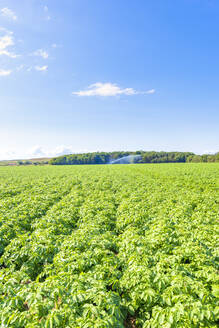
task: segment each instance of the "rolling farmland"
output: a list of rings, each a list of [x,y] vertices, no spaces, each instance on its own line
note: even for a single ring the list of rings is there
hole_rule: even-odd
[[[0,167],[0,327],[36,328],[69,327],[80,328],[129,327],[156,328],[217,327],[219,318],[218,231],[219,205],[218,189],[219,185],[219,163],[200,163],[196,164],[157,164],[80,166]]]

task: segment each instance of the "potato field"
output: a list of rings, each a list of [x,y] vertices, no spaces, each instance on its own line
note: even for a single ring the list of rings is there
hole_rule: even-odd
[[[219,269],[218,265],[219,173],[219,163],[199,163],[195,164],[151,164],[17,167],[0,167],[0,327],[39,328],[104,328],[111,327],[174,328],[219,327]]]

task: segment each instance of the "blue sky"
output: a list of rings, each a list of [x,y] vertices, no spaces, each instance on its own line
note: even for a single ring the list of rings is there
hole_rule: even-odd
[[[192,151],[198,153],[219,151],[219,64],[219,1],[213,0],[79,0],[0,0],[0,159],[21,158],[48,156],[71,152],[125,150],[167,150]]]

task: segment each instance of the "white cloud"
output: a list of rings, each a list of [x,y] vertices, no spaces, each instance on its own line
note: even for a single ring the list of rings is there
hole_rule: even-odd
[[[64,155],[71,154],[74,152],[73,147],[69,146],[68,146],[60,145],[62,146],[58,146],[49,153],[50,155],[50,156],[54,157],[55,156],[60,156]]]
[[[9,52],[7,48],[14,45],[14,41],[13,39],[12,32],[8,32],[10,33],[4,35],[0,37],[0,55],[4,55],[9,57],[11,58],[15,58],[19,56],[15,54]]]
[[[104,97],[111,96],[126,95],[131,96],[129,95],[146,94],[151,94],[155,92],[155,90],[153,89],[146,91],[138,91],[132,88],[120,88],[117,84],[109,83],[103,83],[97,82],[97,83],[90,85],[87,90],[83,90],[77,91],[72,92],[73,95],[82,96],[100,96]]]
[[[48,7],[46,6],[44,6],[44,12],[48,12]]]
[[[60,156],[74,153],[74,150],[72,146],[61,145],[53,148],[54,149],[46,149],[39,145],[35,145],[37,146],[32,147],[29,149],[18,150],[10,149],[0,149],[0,160],[10,160],[23,159],[42,158],[46,158]]]
[[[0,76],[7,76],[11,74],[12,72],[13,71],[9,70],[0,69]]]
[[[151,89],[145,92],[147,94],[153,94],[157,91],[155,89]]]
[[[29,156],[29,158],[40,157],[46,157],[46,153],[45,152],[41,146],[34,146],[34,147],[28,150],[26,155],[24,156]]]
[[[14,32],[10,31],[7,29],[3,27],[0,27],[0,32],[4,32],[6,34],[12,35],[13,33]]]
[[[8,47],[14,45],[13,38],[11,35],[5,35],[1,37],[0,38],[0,50],[1,52],[5,50]]]
[[[39,71],[44,72],[48,70],[48,66],[46,65],[42,66],[35,66],[35,70]]]
[[[48,52],[42,49],[40,49],[36,50],[33,54],[34,56],[38,56],[43,58],[44,59],[48,59],[49,55]]]
[[[25,158],[50,157],[60,156],[64,155],[71,154],[74,152],[73,147],[69,146],[60,145],[55,148],[50,150],[46,149],[45,149],[41,146],[35,146],[29,150],[28,149],[26,156],[25,154]]]
[[[17,19],[17,17],[15,13],[10,9],[6,7],[4,8],[2,8],[1,11],[1,15],[5,17],[14,21],[18,20]]]

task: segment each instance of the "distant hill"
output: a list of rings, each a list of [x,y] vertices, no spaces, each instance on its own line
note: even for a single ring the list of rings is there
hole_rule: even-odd
[[[4,160],[0,161],[0,166],[11,166],[28,165],[44,165],[48,164],[51,159],[52,158],[36,158],[32,159],[28,159],[10,160]]]

